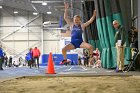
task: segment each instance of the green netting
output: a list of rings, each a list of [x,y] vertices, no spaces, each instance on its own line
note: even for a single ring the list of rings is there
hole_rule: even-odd
[[[101,55],[102,64],[103,68],[115,68],[116,67],[117,57],[117,52],[115,47],[111,47],[113,48],[103,48],[102,51],[102,57]],[[127,47],[125,49],[125,59],[124,63],[125,65],[129,63],[127,60],[128,59],[129,59],[131,55],[130,54],[130,49],[131,48]]]
[[[102,65],[104,68],[115,68],[116,66],[117,59],[115,58],[117,58],[117,54],[114,41],[115,37],[115,34],[116,32],[112,24],[112,23],[114,20],[118,20],[122,26],[123,24],[123,19],[122,21],[121,11],[119,7],[119,1],[117,0],[95,0],[94,3],[95,1],[96,11],[97,11],[96,22],[98,32],[98,36],[99,40],[88,40],[89,43],[93,45],[94,49],[96,48],[100,48],[99,49],[101,53],[101,57]],[[127,47],[125,48],[125,64],[129,64],[128,63],[126,60],[130,58],[130,49],[131,48]],[[128,35],[126,32],[126,46],[129,46],[128,39]],[[88,13],[87,13],[88,15],[90,14]]]
[[[115,68],[116,66],[117,55],[115,54],[117,54],[116,49],[114,46],[114,42],[115,30],[112,25],[112,21],[115,20],[119,20],[121,23],[122,24],[121,20],[120,13],[116,14],[114,14],[113,17],[114,18],[113,20],[111,16],[105,16],[107,17],[97,19],[97,25],[99,40],[101,47],[102,55],[101,53],[102,66],[105,68]],[[131,58],[130,57],[130,48],[128,47],[126,47],[125,50],[125,65],[129,63],[126,60],[127,59]]]
[[[89,42],[93,47],[94,49],[98,48],[100,51],[101,53],[102,49],[100,45],[100,41],[98,40],[89,40]]]

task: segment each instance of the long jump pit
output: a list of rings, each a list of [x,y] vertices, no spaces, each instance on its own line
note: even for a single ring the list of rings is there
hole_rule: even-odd
[[[129,76],[77,76],[79,77],[71,76],[63,76],[65,77],[59,76],[47,76],[49,77],[43,76],[25,76],[8,80],[0,82],[0,93],[140,93],[140,76],[131,76],[127,75]]]

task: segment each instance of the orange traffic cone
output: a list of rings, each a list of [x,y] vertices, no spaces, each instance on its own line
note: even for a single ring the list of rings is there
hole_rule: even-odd
[[[50,52],[48,60],[48,65],[47,74],[55,74],[54,65],[52,55],[52,53]]]

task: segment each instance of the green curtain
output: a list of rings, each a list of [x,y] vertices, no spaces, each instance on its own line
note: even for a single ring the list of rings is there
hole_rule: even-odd
[[[104,68],[115,68],[116,66],[116,49],[114,45],[114,42],[115,30],[112,24],[113,20],[118,20],[122,26],[123,24],[123,22],[121,14],[121,10],[119,4],[119,0],[95,0],[95,5],[97,13],[96,20],[97,27],[99,40],[101,49],[102,51],[101,58],[102,64]],[[125,64],[129,64],[128,63],[126,60],[130,58],[130,49],[131,48],[127,47],[125,48]],[[129,45],[127,40],[126,39],[127,46]],[[126,38],[128,38],[127,36]]]
[[[90,43],[93,47],[94,49],[99,48],[100,52],[101,51],[100,42],[98,37],[98,33],[96,23],[96,18],[92,24],[89,25],[91,26],[88,26],[84,32],[84,37],[86,42]],[[95,11],[95,6],[94,1],[85,1],[83,5],[83,22],[87,22],[91,17],[93,14],[94,9]]]

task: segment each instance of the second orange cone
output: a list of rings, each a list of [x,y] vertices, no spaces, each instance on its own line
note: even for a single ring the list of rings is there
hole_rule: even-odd
[[[47,74],[56,74],[54,69],[54,65],[53,60],[52,53],[50,52],[48,60],[48,65]]]

